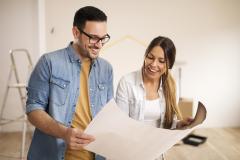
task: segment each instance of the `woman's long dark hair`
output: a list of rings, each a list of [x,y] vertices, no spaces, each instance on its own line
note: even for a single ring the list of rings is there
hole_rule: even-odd
[[[163,123],[163,127],[166,128],[171,128],[175,114],[176,115],[178,119],[181,119],[182,117],[177,104],[176,101],[176,85],[175,81],[170,72],[168,72],[168,69],[170,69],[173,67],[175,60],[176,53],[176,49],[174,44],[170,38],[159,36],[155,38],[154,38],[149,45],[146,50],[145,54],[145,58],[149,53],[155,46],[159,46],[163,49],[164,53],[164,56],[166,60],[166,66],[167,68],[165,73],[161,76],[160,81],[162,81],[163,92],[165,99],[166,105],[165,120]]]

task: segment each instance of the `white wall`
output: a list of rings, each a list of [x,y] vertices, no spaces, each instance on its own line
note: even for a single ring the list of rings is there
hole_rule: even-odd
[[[2,107],[3,97],[7,83],[8,76],[10,69],[11,64],[10,60],[9,49],[24,48],[28,49],[31,54],[34,61],[36,61],[38,54],[38,36],[37,32],[38,28],[37,21],[37,1],[33,0],[0,0],[0,53],[1,56],[0,61],[0,108]],[[11,89],[7,100],[6,109],[4,113],[4,117],[13,118],[20,116],[22,112],[22,107],[20,103],[20,99],[18,93],[16,89]],[[25,80],[26,70],[26,64],[27,62],[24,56],[20,55],[21,56],[17,56],[17,66],[19,70],[20,74],[20,79]],[[15,131],[21,129],[21,123],[17,122],[12,124],[0,127],[2,129],[5,131]],[[15,82],[14,75],[10,82]]]
[[[240,126],[240,96],[240,86],[238,81],[240,80],[240,63],[238,63],[240,56],[240,14],[239,10],[240,6],[240,1],[236,0],[205,0],[201,1],[193,0],[170,1],[158,0],[141,1],[135,0],[124,0],[120,1],[104,0],[83,1],[73,0],[67,2],[63,0],[46,1],[46,45],[47,51],[49,51],[64,47],[72,40],[71,28],[74,12],[79,8],[86,5],[93,5],[99,7],[107,13],[108,17],[108,30],[111,36],[111,40],[102,53],[102,57],[107,58],[112,64],[114,69],[115,87],[121,75],[140,68],[142,64],[142,59],[145,49],[141,42],[148,44],[150,40],[159,35],[169,36],[175,42],[177,49],[177,61],[187,63],[182,66],[182,93],[183,97],[192,98],[196,101],[201,100],[207,106],[208,112],[207,120],[204,125],[209,127]],[[130,35],[141,43],[128,38],[124,40],[121,39],[127,35]],[[51,28],[54,28],[54,32],[50,34]]]
[[[111,40],[101,54],[112,63],[114,70],[115,86],[122,75],[141,67],[145,46],[155,37],[159,35],[168,36],[174,41],[177,48],[177,61],[187,63],[182,68],[182,93],[183,97],[193,98],[195,100],[201,100],[206,104],[208,111],[208,116],[204,125],[208,127],[240,126],[240,86],[238,82],[240,80],[239,63],[237,62],[240,58],[240,14],[239,10],[240,6],[240,1],[236,0],[183,0],[179,1],[175,0],[151,0],[147,1],[127,0],[118,1],[106,0],[94,0],[90,1],[84,0],[37,0],[22,0],[21,2],[16,0],[1,0],[0,11],[1,23],[0,28],[1,38],[1,55],[0,102],[2,102],[3,90],[6,84],[6,78],[10,62],[7,52],[10,48],[24,47],[29,49],[31,53],[35,53],[35,59],[39,56],[38,51],[50,51],[65,47],[72,39],[71,31],[73,16],[77,9],[86,5],[93,5],[99,7],[107,13],[108,17],[108,31],[111,36]],[[19,105],[14,94],[9,103],[9,107]],[[41,20],[35,19],[36,13],[38,7],[44,9],[39,12]],[[14,116],[16,112],[8,112],[9,116]],[[133,39],[125,37],[129,34]],[[40,22],[38,31],[37,22]],[[40,37],[37,35],[40,30]]]

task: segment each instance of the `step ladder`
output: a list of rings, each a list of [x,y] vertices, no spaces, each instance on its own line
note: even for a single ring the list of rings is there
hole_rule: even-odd
[[[25,113],[26,97],[26,82],[22,82],[20,81],[19,72],[17,68],[16,61],[17,60],[16,55],[19,54],[20,54],[26,57],[28,62],[28,72],[27,76],[29,76],[31,71],[32,71],[33,65],[29,52],[25,49],[13,49],[15,50],[10,50],[11,66],[8,78],[7,85],[5,91],[1,108],[0,113],[0,125],[1,127],[8,124],[15,122],[22,122],[22,139],[21,146],[20,159],[22,160],[24,159],[25,145],[26,140],[27,124],[27,117]],[[10,89],[17,89],[21,102],[22,110],[22,114],[14,119],[4,118],[4,112],[7,106],[6,105],[7,100]],[[12,84],[11,81],[12,76],[14,76],[16,82]],[[26,77],[26,79],[27,81],[28,77]]]

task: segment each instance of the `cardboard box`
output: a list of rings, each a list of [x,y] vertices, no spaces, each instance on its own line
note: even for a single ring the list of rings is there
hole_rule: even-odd
[[[181,111],[183,119],[184,118],[189,117],[193,117],[193,100],[188,98],[180,98],[179,103],[178,103],[180,111]]]

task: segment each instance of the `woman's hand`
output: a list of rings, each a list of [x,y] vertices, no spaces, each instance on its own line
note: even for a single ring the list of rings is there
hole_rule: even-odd
[[[194,119],[189,117],[187,118],[186,118],[182,120],[180,120],[177,124],[176,129],[182,129],[188,126],[192,123]]]

